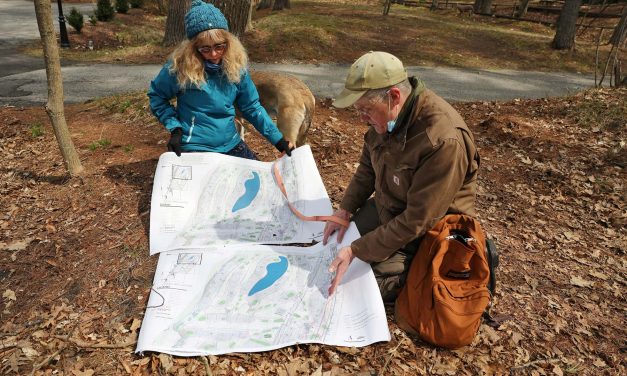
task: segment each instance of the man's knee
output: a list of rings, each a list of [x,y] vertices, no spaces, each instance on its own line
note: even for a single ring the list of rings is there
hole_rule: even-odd
[[[413,255],[409,255],[403,251],[397,251],[388,259],[378,263],[374,263],[371,265],[381,293],[384,303],[391,303],[395,300],[404,284],[411,261]]]

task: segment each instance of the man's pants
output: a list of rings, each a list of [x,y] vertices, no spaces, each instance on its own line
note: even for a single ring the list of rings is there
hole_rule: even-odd
[[[383,299],[384,303],[393,303],[400,292],[401,289],[404,284],[411,261],[416,252],[421,238],[410,243],[403,248],[397,251],[384,261],[372,263],[371,265]],[[381,225],[379,215],[373,198],[369,198],[366,202],[356,213],[353,218],[357,228],[362,236]]]

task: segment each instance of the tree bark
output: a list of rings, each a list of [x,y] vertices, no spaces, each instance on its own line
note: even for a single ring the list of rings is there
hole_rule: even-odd
[[[276,10],[291,9],[291,7],[290,0],[275,0],[274,3],[272,10]]]
[[[517,11],[515,16],[518,18],[521,18],[525,16],[527,12],[530,0],[522,0],[520,6]]]
[[[432,2],[430,6],[430,10],[433,11],[438,9],[438,0],[432,0]]]
[[[388,15],[391,7],[391,0],[385,0],[383,10],[383,14],[384,16]]]
[[[250,9],[248,14],[247,21],[245,28],[245,32],[247,32],[253,30],[252,15],[255,9],[256,5],[254,0],[250,2]]]
[[[610,43],[617,45],[620,47],[625,40],[627,36],[627,5],[623,9],[620,21],[618,23],[615,28],[611,37],[610,38]]]
[[[83,170],[80,160],[73,143],[67,125],[64,113],[63,85],[62,80],[59,53],[52,17],[51,4],[49,0],[35,0],[34,2],[37,22],[43,45],[46,70],[48,94],[48,100],[46,104],[45,109],[51,121],[57,142],[67,169],[71,176],[78,176]]]
[[[273,6],[274,0],[261,0],[258,5],[256,9],[258,10],[267,9],[271,8]]]
[[[186,37],[184,20],[185,14],[189,11],[191,4],[191,0],[170,0],[168,8],[168,12],[164,37],[162,43],[163,46],[173,46],[183,41]]]
[[[582,0],[566,0],[561,11],[557,22],[556,33],[551,45],[555,49],[561,50],[566,49],[570,49],[574,47],[575,43],[576,24]]]
[[[243,37],[246,28],[251,10],[251,0],[210,0],[209,2],[222,11],[228,22],[230,32],[239,37]]]
[[[478,14],[488,15],[492,14],[492,0],[475,0],[474,5],[474,12]]]

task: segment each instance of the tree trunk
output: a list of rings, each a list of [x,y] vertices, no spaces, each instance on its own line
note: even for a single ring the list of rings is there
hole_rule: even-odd
[[[430,5],[430,10],[433,11],[438,9],[438,0],[432,0],[431,7]]]
[[[474,12],[478,14],[489,15],[492,13],[492,0],[475,0],[474,5]]]
[[[168,8],[168,12],[164,37],[162,43],[163,46],[173,46],[183,41],[186,37],[184,21],[185,14],[189,11],[191,4],[191,0],[170,0]]]
[[[277,10],[290,9],[291,7],[290,0],[275,0],[274,3],[272,10]]]
[[[527,12],[530,0],[522,0],[520,6],[517,11],[515,16],[518,18],[521,18],[525,16]]]
[[[623,9],[620,21],[618,22],[610,39],[610,43],[616,45],[620,47],[624,42],[627,35],[627,5]]]
[[[271,8],[273,6],[274,0],[261,0],[258,5],[256,9],[258,10],[267,9]]]
[[[552,48],[560,50],[573,48],[575,43],[576,24],[582,0],[566,0],[561,11],[557,22],[556,33],[551,45]]]
[[[228,22],[230,32],[239,37],[243,37],[246,28],[251,10],[251,0],[210,0],[209,2],[222,11]]]
[[[247,22],[245,28],[245,32],[247,32],[253,30],[252,15],[255,9],[256,5],[254,0],[250,2],[250,9],[248,15]]]
[[[51,4],[49,0],[35,0],[34,2],[37,22],[43,45],[46,70],[48,94],[48,99],[45,109],[51,121],[57,142],[67,169],[71,176],[78,176],[83,170],[80,160],[73,143],[68,129],[64,113],[64,108],[63,87],[59,54],[52,18]]]
[[[385,0],[383,10],[383,14],[384,16],[388,15],[390,10],[391,4],[391,0]]]

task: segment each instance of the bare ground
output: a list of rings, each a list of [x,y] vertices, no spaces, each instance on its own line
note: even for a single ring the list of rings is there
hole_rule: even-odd
[[[456,104],[475,134],[482,157],[478,202],[480,217],[486,230],[496,238],[501,254],[497,293],[491,310],[472,345],[455,351],[437,349],[399,331],[389,316],[392,341],[357,349],[304,344],[269,352],[208,357],[205,365],[202,358],[183,358],[149,353],[142,356],[133,354],[135,340],[146,304],[157,259],[148,255],[148,222],[152,179],[158,156],[165,151],[166,134],[147,111],[144,96],[113,97],[66,108],[73,138],[87,172],[80,178],[68,179],[47,117],[42,108],[0,108],[0,152],[5,162],[0,170],[0,290],[3,294],[0,333],[0,373],[77,375],[108,374],[246,375],[435,374],[439,375],[544,374],[625,375],[625,330],[626,237],[627,212],[625,190],[627,89],[591,91],[560,99]],[[326,102],[318,103],[315,121],[308,138],[332,202],[338,203],[355,167],[366,126],[359,124],[354,111],[334,109]],[[264,161],[278,156],[272,147],[256,136],[248,140]]]

